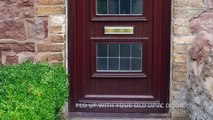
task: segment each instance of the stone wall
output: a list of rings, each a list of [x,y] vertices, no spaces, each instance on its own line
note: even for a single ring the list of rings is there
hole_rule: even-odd
[[[65,0],[1,0],[0,3],[0,64],[10,64],[19,63],[27,59],[38,62],[42,62],[47,61],[50,63],[55,63],[55,64],[63,62],[65,57],[64,53],[65,49]]]
[[[208,1],[212,4],[209,4],[209,8],[204,12],[197,17],[191,20],[190,24],[191,26],[191,32],[196,35],[195,41],[193,43],[189,53],[190,53],[189,70],[189,102],[190,103],[189,110],[189,115],[190,119],[195,120],[212,120],[213,118],[213,8],[212,10],[213,6],[213,1]]]
[[[189,79],[189,105],[189,118],[192,120],[212,120],[213,116],[213,65],[213,36],[212,32],[211,34],[205,31],[201,31],[197,36],[195,41],[192,46],[190,50],[190,54]],[[213,19],[213,16],[210,18]],[[213,23],[212,26],[213,28]]]
[[[188,89],[187,80],[188,72],[187,68],[188,60],[188,52],[187,52],[191,44],[194,40],[196,36],[195,34],[191,33],[190,28],[190,20],[197,16],[201,13],[207,9],[207,1],[203,0],[173,0],[173,2],[172,9],[173,7],[172,16],[172,74],[171,76],[170,104],[174,105],[170,110],[170,112],[173,118],[179,118],[181,119],[188,118]]]
[[[213,33],[213,20],[212,22],[213,16],[212,12],[213,4],[213,0],[173,0],[173,26],[172,24],[173,30],[173,49],[172,56],[173,54],[172,61],[172,77],[171,84],[172,82],[171,95],[171,104],[177,104],[184,105],[184,107],[176,107],[178,108],[173,107],[171,110],[172,116],[174,118],[188,118],[188,114],[191,117],[189,118],[194,120],[199,119],[212,119],[211,113],[213,113],[211,103],[210,94],[207,88],[212,88],[211,84],[201,81],[204,80],[207,78],[203,78],[204,72],[197,73],[204,70],[208,73],[208,69],[201,67],[204,63],[210,61],[206,61],[208,56],[210,55],[209,51],[211,45],[209,45],[209,41],[212,36],[208,33]],[[205,83],[209,87],[205,88]],[[202,63],[198,62],[202,60]],[[189,53],[188,51],[192,51]],[[200,106],[197,104],[201,104]],[[196,74],[195,76],[194,71]]]

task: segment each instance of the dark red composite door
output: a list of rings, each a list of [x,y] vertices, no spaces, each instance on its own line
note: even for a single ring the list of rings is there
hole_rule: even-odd
[[[163,113],[167,111],[165,106],[168,101],[169,69],[169,25],[170,5],[169,0],[87,0],[71,0],[69,3],[69,54],[70,91],[69,104],[69,108],[70,112],[131,112],[154,113]]]

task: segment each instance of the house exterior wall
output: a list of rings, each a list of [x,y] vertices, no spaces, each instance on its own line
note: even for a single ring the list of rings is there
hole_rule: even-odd
[[[65,59],[65,53],[64,55],[65,47],[65,4],[65,0],[1,0],[0,3],[0,64],[11,64],[18,63],[22,62],[27,59],[38,62],[42,62],[47,61],[54,64],[63,63]]]
[[[171,62],[172,66],[171,80],[170,85],[171,83],[170,96],[170,104],[174,105],[174,106],[170,108],[170,112],[173,118],[181,118],[188,117],[188,97],[187,99],[188,93],[188,87],[187,83],[188,71],[187,67],[188,55],[188,50],[195,37],[195,35],[191,33],[190,28],[190,20],[197,16],[206,9],[206,5],[203,0],[173,0],[172,9],[173,9],[172,14],[172,32],[171,37],[172,43],[171,41],[172,51],[172,58]]]
[[[212,64],[211,60],[212,56],[211,52],[212,48],[212,29],[213,25],[212,21],[213,17],[212,11],[213,5],[213,0],[173,0],[173,12],[172,29],[173,27],[172,36],[172,57],[171,90],[171,103],[174,104],[179,103],[179,105],[184,104],[184,107],[175,107],[171,108],[171,114],[173,118],[181,118],[185,117],[193,120],[202,119],[208,120],[212,119],[213,114],[212,100],[212,91],[213,85],[212,83],[213,79],[209,75],[211,74]]]
[[[212,1],[207,1],[208,3],[205,11],[195,18],[193,18],[190,22],[190,29],[191,31],[196,37],[193,42],[192,45],[189,50],[188,72],[189,73],[188,77],[189,101],[189,108],[188,106],[189,112],[189,118],[192,120],[203,119],[207,120],[211,120],[213,117],[213,73],[212,75],[213,67],[213,35],[213,5],[213,1],[211,0]]]
[[[37,62],[47,62],[55,64],[68,62],[66,58],[67,50],[66,44],[68,40],[66,36],[67,36],[68,32],[66,28],[68,24],[66,10],[67,5],[66,0],[2,0],[0,3],[0,64],[13,64],[20,63],[27,59]],[[194,17],[198,17],[201,13],[213,7],[213,0],[172,0],[172,8],[171,45],[171,66],[170,97],[170,104],[173,105],[170,109],[170,113],[173,118],[188,118],[188,110],[189,106],[187,97],[189,92],[188,85],[188,79],[189,73],[188,66],[189,56],[187,52],[195,38],[197,34],[194,34],[190,28],[191,22],[190,22]],[[175,106],[178,104],[180,106]]]
[[[188,51],[192,48],[191,44],[195,48],[199,47],[194,43],[198,39],[197,34],[198,36],[199,26],[204,27],[203,30],[207,28],[207,30],[213,26],[207,22],[211,19],[209,14],[202,19],[206,25],[201,24],[202,21],[194,22],[202,16],[201,14],[207,11],[211,11],[213,4],[213,0],[173,0],[172,10],[172,30],[171,34],[172,46],[172,61],[171,59],[172,69],[171,78],[170,103],[173,105],[179,104],[181,106],[172,107],[170,112],[173,118],[189,118],[194,120],[197,119],[211,119],[211,117],[203,118],[205,111],[196,111],[194,112],[191,110],[196,109],[193,100],[196,96],[197,99],[203,95],[197,95],[193,94],[199,86],[202,86],[202,84],[196,84],[201,82],[191,78],[192,76],[192,68],[191,64],[192,56],[190,56]],[[203,87],[200,87],[203,89],[200,91],[205,91],[206,94],[202,96],[207,98],[200,98],[205,102],[209,103],[209,97]],[[199,85],[195,87],[191,87],[194,85]],[[197,106],[198,108],[202,106]],[[198,70],[199,68],[194,69]],[[205,106],[208,107],[208,105]]]

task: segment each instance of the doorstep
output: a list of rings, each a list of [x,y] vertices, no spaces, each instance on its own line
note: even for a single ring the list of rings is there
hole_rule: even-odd
[[[65,120],[171,120],[168,115],[169,114],[149,114],[133,113],[70,113],[69,117]]]
[[[62,114],[64,120],[171,120],[169,115],[165,113],[164,114],[150,113],[145,113],[147,114],[141,113],[95,113],[77,112],[73,112],[69,113],[68,110],[68,103],[66,103],[63,109]]]

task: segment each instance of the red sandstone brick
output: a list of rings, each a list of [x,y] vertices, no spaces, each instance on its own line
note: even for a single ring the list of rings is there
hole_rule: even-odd
[[[17,64],[18,62],[18,56],[14,55],[15,56],[6,56],[6,64]]]
[[[33,44],[13,44],[12,46],[12,50],[15,52],[35,52],[35,45]]]

